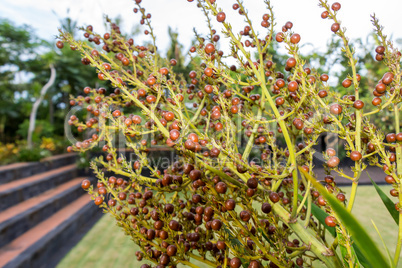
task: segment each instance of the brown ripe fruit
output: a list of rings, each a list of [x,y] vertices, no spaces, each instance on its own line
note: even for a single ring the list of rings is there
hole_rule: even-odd
[[[293,24],[291,21],[287,21],[284,26],[285,26],[285,28],[290,30],[291,28],[292,30]]]
[[[250,261],[248,268],[260,268],[261,266],[261,265],[258,261],[254,260]],[[269,266],[271,267],[275,267],[275,266],[277,267],[272,261]],[[270,225],[268,232],[271,233],[270,231],[271,227]],[[272,229],[275,229],[275,227],[271,226],[273,227]],[[276,232],[273,230],[272,233]]]
[[[327,95],[327,91],[325,90],[320,90],[318,93],[319,97],[321,98],[325,98]]]
[[[229,211],[230,211],[234,210],[236,206],[236,202],[232,199],[227,199],[229,200],[225,201],[225,208]]]
[[[189,178],[193,181],[195,181],[201,178],[201,171],[196,169],[194,169],[190,171],[188,175]]]
[[[328,81],[329,77],[327,74],[323,74],[320,76],[320,80],[324,82]]]
[[[388,72],[384,74],[382,78],[382,83],[386,85],[388,85],[392,82],[394,78],[394,74],[390,72]]]
[[[322,196],[319,196],[317,200],[318,204],[321,206],[325,206],[326,205],[326,201],[325,200]]]
[[[399,196],[399,192],[395,189],[391,189],[390,191],[390,195],[394,197],[395,197]]]
[[[218,229],[219,231],[222,226],[222,222],[218,219],[214,219],[211,223],[211,228],[216,231],[217,231]]]
[[[339,193],[337,196],[337,199],[342,202],[344,202],[346,198],[344,194],[343,193]]]
[[[180,225],[176,220],[171,220],[169,223],[169,228],[174,231],[179,231]]]
[[[91,182],[87,179],[83,180],[81,185],[83,189],[87,189],[91,186]]]
[[[354,107],[355,108],[359,110],[363,108],[364,106],[364,102],[360,100],[356,100],[353,105]]]
[[[177,247],[174,245],[169,245],[167,248],[166,252],[168,256],[175,256],[177,252]]]
[[[215,186],[215,190],[219,193],[221,194],[225,194],[227,190],[227,186],[226,183],[222,182],[218,182]]]
[[[304,125],[303,121],[301,119],[297,118],[296,117],[293,121],[293,125],[294,125],[296,129],[300,130],[303,129]]]
[[[254,178],[249,178],[247,182],[247,186],[252,189],[256,189],[258,186],[258,180]]]
[[[376,53],[380,54],[384,54],[385,52],[385,47],[383,46],[377,46],[375,50]]]
[[[216,243],[216,247],[220,250],[225,250],[226,249],[226,245],[224,241],[217,241]]]
[[[57,48],[62,49],[64,47],[64,43],[61,41],[57,41],[56,44]]]
[[[322,19],[326,19],[327,18],[329,14],[328,11],[325,11],[321,13],[321,17]]]
[[[226,14],[223,12],[219,12],[216,17],[218,22],[224,22],[226,18]]]
[[[204,91],[209,94],[211,94],[213,91],[213,87],[211,85],[207,85],[204,87]]]
[[[147,84],[150,86],[154,85],[156,82],[156,78],[154,77],[149,77],[147,80]]]
[[[377,106],[381,105],[382,101],[382,99],[378,97],[374,97],[376,98],[373,98],[372,103],[372,105]]]
[[[303,128],[305,129],[303,130],[306,135],[309,135],[313,133],[314,131],[314,129],[312,128],[305,127],[307,128]]]
[[[188,136],[188,140],[189,139],[196,143],[200,141],[199,140],[198,135],[194,133],[190,133]]]
[[[284,79],[280,78],[276,80],[276,85],[280,88],[284,87],[285,86],[285,82]]]
[[[327,162],[328,167],[333,168],[337,167],[339,165],[340,161],[340,159],[336,156],[332,156]]]
[[[386,90],[386,85],[383,83],[378,83],[376,86],[375,90],[379,93],[381,94],[385,92]]]
[[[94,200],[95,205],[99,205],[98,206],[102,204],[103,202],[103,198],[101,196],[97,196]]]
[[[340,10],[341,6],[342,5],[338,2],[336,2],[331,5],[331,9],[334,11],[336,11]]]
[[[269,197],[271,201],[271,202],[276,203],[280,200],[280,198],[278,194],[279,193],[273,192],[272,191],[269,195]]]
[[[284,36],[282,32],[279,32],[277,33],[275,39],[276,37],[276,41],[280,43],[284,41]]]
[[[263,213],[267,214],[271,212],[272,210],[272,206],[268,203],[263,203],[261,209]]]
[[[275,102],[277,106],[283,105],[285,101],[283,97],[279,97],[277,98],[276,98]]]
[[[337,103],[334,103],[330,105],[330,110],[331,114],[336,115],[338,115],[342,113],[342,109],[341,105]]]
[[[286,64],[289,68],[293,68],[296,64],[296,62],[295,58],[292,57],[288,59],[286,63]]]
[[[248,211],[242,210],[244,211],[241,211],[239,215],[241,220],[245,222],[248,222],[249,221],[251,217],[251,213]]]
[[[212,43],[208,43],[205,47],[204,49],[205,53],[209,54],[213,54],[215,51],[215,47]]]
[[[163,75],[167,75],[169,72],[168,68],[164,67],[160,69],[159,72]]]
[[[124,59],[123,57],[121,61],[124,66],[128,66],[130,64],[130,60],[128,58],[124,57]]]
[[[174,119],[174,113],[170,111],[168,112],[166,112],[164,116],[165,120],[169,121],[173,121]]]
[[[204,70],[204,74],[209,77],[211,77],[213,74],[213,70],[210,68],[205,68]]]
[[[394,133],[390,133],[386,135],[386,140],[388,143],[392,143],[396,141],[396,134]]]
[[[238,268],[240,267],[242,263],[240,259],[237,257],[235,257],[231,259],[229,263],[230,268]]]
[[[288,83],[288,89],[290,92],[294,92],[297,91],[298,87],[298,83],[296,81],[292,81]]]
[[[385,182],[389,184],[393,184],[397,182],[395,180],[392,176],[388,175],[385,177]]]
[[[396,133],[396,139],[399,143],[400,142],[402,141],[402,133],[398,133],[397,135]]]
[[[351,86],[352,82],[350,79],[344,79],[342,83],[342,86],[345,88],[347,88]]]
[[[331,26],[331,31],[335,33],[340,29],[340,24],[338,23],[333,23]]]
[[[239,110],[238,106],[233,105],[232,107],[231,105],[231,113],[233,114],[237,114]]]
[[[176,141],[180,136],[180,132],[176,129],[172,129],[169,134],[170,134],[170,139],[174,141]]]
[[[302,37],[298,34],[296,33],[292,35],[290,39],[291,43],[296,44],[300,42],[301,38]]]
[[[137,125],[140,124],[141,124],[142,120],[140,116],[136,115],[135,114],[132,118],[132,122]]]
[[[149,103],[155,103],[156,101],[156,97],[153,95],[149,95],[146,97],[146,101]]]
[[[326,225],[330,227],[335,227],[336,225],[336,219],[332,216],[327,216],[325,220]]]
[[[196,145],[195,144],[192,140],[187,140],[184,144],[185,148],[192,151],[194,150]]]
[[[350,154],[350,156],[351,160],[355,161],[359,161],[362,157],[361,153],[357,151],[352,151]]]

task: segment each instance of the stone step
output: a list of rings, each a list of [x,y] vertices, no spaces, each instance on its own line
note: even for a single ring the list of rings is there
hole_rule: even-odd
[[[64,166],[74,164],[77,158],[77,153],[69,153],[65,154],[57,155],[45,158],[38,162],[28,162],[18,163],[2,166],[0,166],[0,185],[32,176],[37,174]]]
[[[85,194],[84,195],[57,212],[52,216],[18,237],[0,249],[0,267],[8,268],[23,267],[49,267],[47,263],[64,245],[71,238],[82,228],[95,217],[99,217],[101,210],[94,204],[89,195]]]
[[[6,184],[0,185],[0,212],[19,203],[29,199],[42,193],[46,191],[54,188],[76,177],[77,170],[75,164],[62,167],[28,177],[23,179],[10,182]]]
[[[16,205],[11,207],[0,213],[0,247],[1,247],[10,242],[17,237],[36,225],[49,217],[84,194],[86,193],[81,187],[81,183],[84,178],[76,178],[53,189],[47,191],[38,196],[29,199]]]

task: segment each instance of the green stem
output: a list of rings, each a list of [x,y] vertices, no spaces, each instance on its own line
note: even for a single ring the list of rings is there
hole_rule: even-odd
[[[259,125],[258,122],[256,122],[253,127],[252,133],[249,139],[246,147],[244,153],[243,151],[242,159],[247,159],[249,155],[254,144],[254,139],[256,135],[255,133],[257,132],[258,126]],[[261,119],[262,113],[262,109],[263,108],[259,107],[256,120],[258,121]],[[262,97],[261,105],[264,105],[264,94]]]
[[[353,181],[352,186],[351,193],[349,201],[347,208],[348,211],[350,212],[352,210],[354,202],[356,197],[358,185],[358,182],[357,181]]]
[[[276,204],[272,206],[274,211],[284,222],[286,222],[289,226],[295,233],[305,244],[310,246],[310,251],[314,253],[325,265],[325,267],[332,268],[338,267],[342,267],[338,259],[330,249],[326,247],[319,241],[318,241],[316,237],[310,233],[304,227],[299,220],[292,222],[290,220],[290,216],[288,212],[284,208]]]
[[[394,257],[394,262],[395,268],[398,264],[402,247],[402,214],[400,210],[399,217],[399,222],[398,239]],[[398,178],[399,180],[402,173],[402,144],[398,143],[396,148],[397,160],[397,172]],[[400,129],[399,116],[399,110],[396,103],[395,105],[394,103],[395,123],[395,133],[399,133]],[[402,185],[400,180],[397,181],[399,181],[399,193],[402,193]],[[401,206],[402,202],[402,194],[399,194],[399,203]]]
[[[202,262],[210,266],[215,267],[216,267],[216,264],[206,259],[201,257],[189,252],[189,253],[186,254],[189,256],[189,257],[201,262]],[[198,267],[197,265],[196,267]]]

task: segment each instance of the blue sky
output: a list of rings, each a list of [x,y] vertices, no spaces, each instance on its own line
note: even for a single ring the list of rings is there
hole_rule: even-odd
[[[70,16],[82,25],[93,24],[95,31],[103,32],[103,15],[108,15],[113,18],[120,14],[124,21],[123,30],[130,31],[139,20],[139,15],[132,12],[134,5],[133,0],[117,0],[113,1],[103,0],[1,0],[0,4],[0,17],[6,17],[19,25],[24,23],[32,26],[40,37],[51,41],[57,33],[57,29],[59,25],[59,18],[64,18],[67,14],[67,10],[70,10]],[[204,19],[199,9],[196,8],[196,1],[189,3],[185,0],[143,0],[143,5],[152,15],[152,22],[157,34],[159,48],[165,50],[168,44],[162,41],[167,38],[167,30],[168,24],[180,32],[179,41],[188,48],[193,37],[192,27],[196,27],[201,33],[206,30]],[[402,9],[402,0],[370,0],[366,1],[360,0],[339,1],[342,5],[339,17],[348,29],[347,33],[350,38],[366,37],[372,29],[370,21],[370,16],[374,11],[384,26],[386,34],[393,34],[394,38],[402,38],[402,27],[400,27],[400,20]],[[330,27],[331,23],[327,20],[323,20],[319,17],[322,11],[318,6],[318,1],[312,0],[305,1],[295,0],[272,0],[271,2],[276,12],[277,24],[277,31],[287,21],[291,20],[294,24],[294,31],[302,35],[301,44],[314,43],[316,47],[323,48],[331,35]],[[227,18],[232,24],[235,29],[243,28],[244,24],[240,16],[230,8],[234,1],[224,0],[216,0],[227,12]],[[261,15],[265,13],[263,1],[257,0],[246,0],[246,6],[255,22],[259,24],[261,20]]]

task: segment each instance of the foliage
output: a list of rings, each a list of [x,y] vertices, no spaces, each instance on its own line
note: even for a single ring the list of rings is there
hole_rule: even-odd
[[[330,70],[333,65],[327,65],[319,55],[307,58],[299,54],[301,36],[292,31],[293,23],[287,22],[280,32],[274,32],[274,13],[269,1],[264,1],[268,10],[259,23],[264,33],[252,22],[242,1],[237,1],[233,7],[245,22],[245,28],[239,33],[234,32],[224,13],[214,0],[197,0],[197,5],[205,15],[210,32],[204,37],[195,31],[198,42],[190,49],[193,70],[185,77],[175,71],[176,59],[164,58],[158,53],[150,17],[138,0],[134,13],[141,12],[141,23],[147,26],[145,32],[153,41],[144,45],[135,44],[133,39],[121,35],[118,25],[110,22],[111,31],[102,35],[94,32],[93,27],[87,25],[84,35],[102,49],[77,40],[67,32],[61,30],[57,47],[62,48],[66,44],[82,56],[81,62],[96,69],[98,79],[108,85],[101,88],[85,87],[85,96],[73,96],[69,102],[88,111],[87,116],[72,115],[68,123],[89,136],[67,148],[82,153],[100,146],[104,154],[91,162],[91,167],[98,179],[97,189],[86,179],[82,185],[91,195],[96,205],[115,217],[117,224],[141,249],[135,253],[138,260],[146,259],[159,267],[182,265],[197,267],[191,260],[196,260],[210,267],[313,267],[317,261],[328,267],[394,267],[398,266],[402,243],[397,243],[394,258],[386,259],[354,215],[353,209],[360,177],[369,164],[383,168],[386,182],[392,185],[391,195],[399,198],[394,207],[402,218],[402,137],[399,120],[401,97],[401,54],[387,38],[374,15],[372,19],[379,45],[375,47],[375,59],[382,63],[381,80],[372,86],[375,98],[372,103],[367,102],[368,95],[365,86],[370,84],[372,75],[365,76],[363,69],[373,60],[360,60],[356,52],[357,41],[353,45],[337,17],[341,4],[318,0],[324,11],[320,17],[332,21],[331,29],[335,36],[326,56],[346,67],[339,72]],[[335,135],[342,141],[346,155],[353,163],[350,176],[339,167],[340,160],[335,149],[329,148],[323,153],[325,176],[318,179],[312,162],[318,154],[313,148],[321,135]],[[159,168],[147,157],[151,149],[167,145],[175,151],[177,158],[166,167]],[[372,117],[387,114],[387,110],[393,113],[390,122],[397,133],[385,133],[376,126]],[[220,37],[212,26],[212,20],[217,20],[222,27],[222,36],[230,41],[230,53],[220,50]],[[349,201],[335,180],[335,175],[350,179],[352,186]],[[287,55],[275,55],[276,46],[286,47]],[[329,75],[339,76],[336,86],[329,84]],[[120,152],[129,149],[136,158],[130,159]],[[402,241],[402,225],[398,225],[398,241]],[[327,241],[327,234],[336,235],[335,241]],[[228,59],[236,61],[236,65],[228,66]],[[316,180],[323,180],[325,187]]]
[[[20,149],[16,144],[8,143],[9,144],[4,144],[0,143],[0,163],[8,163],[12,162],[17,154],[19,153]]]
[[[27,145],[25,140],[16,141],[15,143],[10,143],[4,144],[0,143],[0,165],[10,164],[16,162],[25,162],[38,161],[49,156],[59,154],[64,152],[68,142],[62,137],[42,137],[42,139],[36,141],[34,149],[32,150],[27,149]]]
[[[53,135],[54,127],[48,120],[37,120],[35,128],[33,134],[33,141],[38,143],[39,142],[40,142],[43,137],[50,137]],[[21,123],[17,132],[23,139],[27,138],[28,129],[29,125],[29,119],[25,119],[23,123],[22,124]]]
[[[48,150],[44,150],[40,148],[36,148],[30,149],[25,148],[21,149],[18,155],[18,162],[32,162],[41,160],[43,158],[51,156],[51,154]]]

